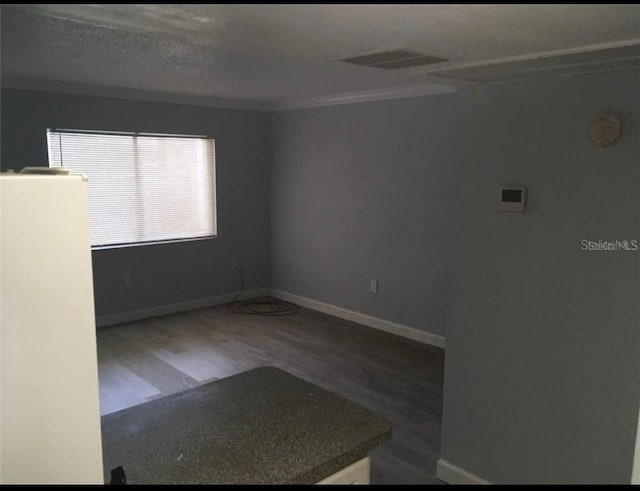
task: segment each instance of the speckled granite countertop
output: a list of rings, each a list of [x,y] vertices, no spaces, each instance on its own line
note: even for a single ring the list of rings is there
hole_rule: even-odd
[[[103,455],[105,482],[110,482],[110,470],[122,464],[127,476],[127,484],[178,484],[315,483],[363,457],[391,436],[391,425],[388,420],[359,405],[276,368],[265,367],[252,370],[102,417]]]

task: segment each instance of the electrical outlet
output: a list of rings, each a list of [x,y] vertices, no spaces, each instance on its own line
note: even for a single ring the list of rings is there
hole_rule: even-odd
[[[132,288],[133,284],[133,275],[129,274],[126,274],[124,277],[124,284],[125,288]]]
[[[370,293],[377,294],[378,292],[378,280],[370,280]]]

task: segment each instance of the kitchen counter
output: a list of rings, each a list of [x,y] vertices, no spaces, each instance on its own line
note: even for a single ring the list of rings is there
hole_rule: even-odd
[[[391,425],[388,420],[359,405],[277,368],[265,367],[255,369],[102,417],[102,439],[105,482],[109,482],[111,469],[123,465],[127,478],[127,484],[260,484],[309,484],[317,482],[361,459],[391,436]]]

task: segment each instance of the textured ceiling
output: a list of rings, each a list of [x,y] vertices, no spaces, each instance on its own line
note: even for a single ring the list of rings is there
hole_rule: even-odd
[[[433,67],[456,67],[502,59],[610,43],[640,41],[640,7],[636,5],[144,5],[49,5],[2,6],[2,84],[16,86],[39,81],[41,87],[104,87],[113,90],[173,94],[204,99],[230,99],[269,103],[286,103],[360,93],[393,90],[399,87],[421,87],[424,93],[444,91],[465,83],[428,74]],[[337,63],[336,59],[403,46],[452,60],[436,66],[390,71]]]

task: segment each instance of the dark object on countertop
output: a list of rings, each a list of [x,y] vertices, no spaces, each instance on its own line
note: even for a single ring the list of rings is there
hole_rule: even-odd
[[[103,469],[108,469],[119,463],[127,467],[129,484],[312,484],[325,478],[368,455],[371,451],[391,437],[391,424],[389,420],[359,405],[277,368],[265,367],[255,369],[107,415],[102,417]]]
[[[126,475],[122,466],[118,466],[110,471],[111,475],[111,479],[109,484],[114,485],[122,485],[126,484]]]

